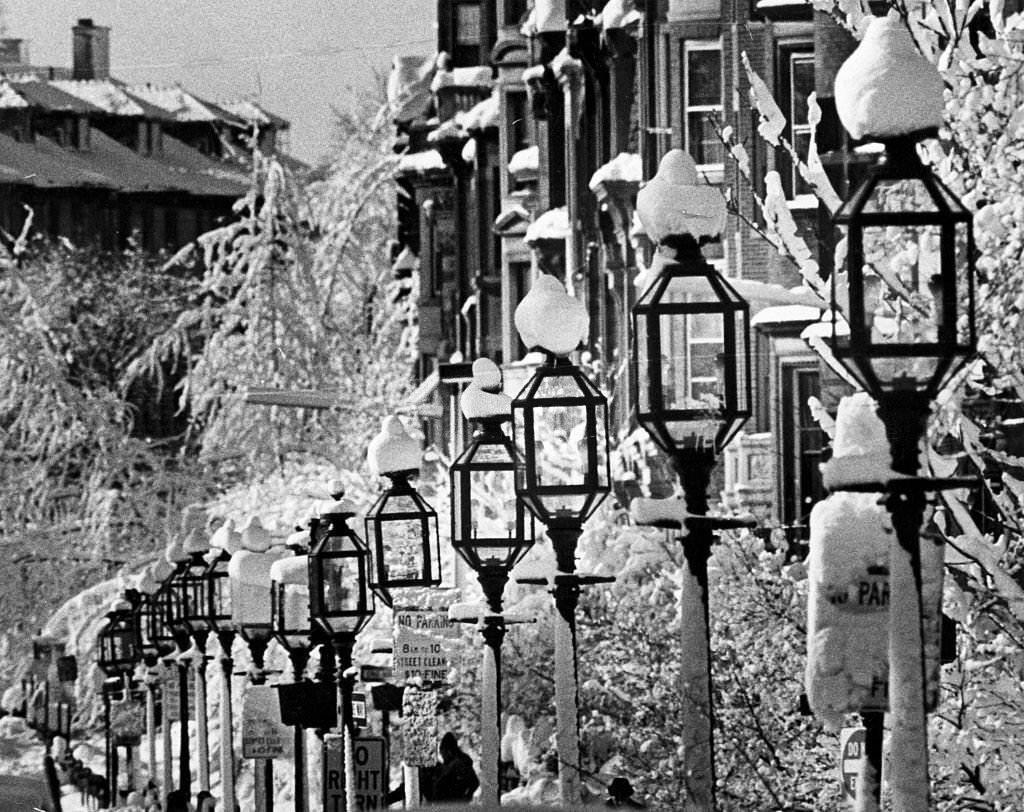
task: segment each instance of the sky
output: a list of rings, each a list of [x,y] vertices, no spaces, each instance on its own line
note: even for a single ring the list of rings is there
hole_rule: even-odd
[[[29,58],[34,65],[71,66],[71,28],[79,18],[91,18],[95,24],[111,27],[111,74],[128,82],[177,83],[211,101],[247,97],[291,121],[290,152],[308,163],[329,152],[333,135],[332,107],[344,107],[352,89],[372,89],[374,69],[386,74],[394,54],[427,55],[436,51],[435,1],[427,0],[158,0],[0,0],[4,36],[29,39]]]

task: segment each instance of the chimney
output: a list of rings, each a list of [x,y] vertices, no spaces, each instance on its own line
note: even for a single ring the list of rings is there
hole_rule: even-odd
[[[23,39],[11,38],[2,38],[0,41],[0,64],[5,68],[9,68],[15,66],[24,66],[29,64],[28,51],[28,41]]]
[[[73,28],[73,79],[109,79],[109,43],[110,27],[95,26],[91,18],[81,18]]]

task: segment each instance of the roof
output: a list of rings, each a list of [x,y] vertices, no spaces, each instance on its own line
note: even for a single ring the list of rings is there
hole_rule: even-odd
[[[271,113],[254,102],[248,100],[241,99],[237,100],[223,101],[216,103],[220,108],[249,123],[264,125],[268,124],[280,129],[288,128],[291,123],[284,119]]]
[[[248,178],[243,170],[231,170],[216,162],[210,160],[172,138],[164,138],[164,157],[144,157],[93,128],[91,135],[91,150],[64,149],[49,139],[40,137],[31,143],[16,141],[0,132],[0,178],[5,182],[44,188],[94,188],[133,192],[183,192],[199,196],[239,197],[248,189]]]
[[[24,99],[29,106],[55,112],[63,112],[85,114],[96,114],[102,112],[100,108],[78,97],[62,90],[58,87],[46,81],[28,79],[24,81],[13,81],[9,83],[10,87]]]
[[[177,85],[157,85],[145,82],[145,84],[125,86],[124,90],[132,96],[142,100],[169,114],[174,121],[181,122],[214,121],[219,119],[218,114],[209,106]]]
[[[144,117],[146,113],[141,106],[125,92],[118,84],[110,79],[102,80],[50,80],[50,85],[92,105],[104,112],[115,115]]]

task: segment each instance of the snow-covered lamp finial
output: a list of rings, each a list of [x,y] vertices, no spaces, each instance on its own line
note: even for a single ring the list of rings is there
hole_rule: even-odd
[[[661,160],[657,174],[638,192],[636,213],[649,238],[658,244],[668,236],[688,234],[699,242],[703,238],[716,238],[723,232],[726,224],[726,202],[721,192],[699,179],[695,162],[687,152],[672,148]]]
[[[542,273],[534,282],[530,290],[516,308],[514,316],[515,325],[525,346],[530,350],[539,348],[558,356],[565,356],[577,348],[586,337],[589,329],[589,316],[583,302],[567,294],[563,285],[556,277]]]
[[[421,462],[421,450],[418,441],[407,433],[403,423],[397,416],[392,415],[384,419],[380,433],[373,438],[368,446],[367,459],[371,474],[384,475],[403,471],[418,470]]]
[[[884,140],[938,128],[943,122],[943,80],[935,66],[917,51],[910,33],[897,11],[893,10],[886,17],[872,19],[861,42],[840,68],[835,77],[835,99],[838,116],[846,130],[856,139],[868,137]]]
[[[463,415],[469,420],[480,420],[490,418],[498,418],[509,419],[511,415],[511,398],[501,392],[501,371],[493,361],[487,358],[477,358],[472,365],[473,379],[461,396],[460,403]]]

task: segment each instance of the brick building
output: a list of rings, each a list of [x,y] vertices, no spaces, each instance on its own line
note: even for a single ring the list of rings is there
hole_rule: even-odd
[[[842,197],[857,166],[834,113],[832,85],[835,72],[855,43],[827,16],[796,0],[649,0],[592,4],[578,0],[438,0],[438,58],[397,60],[390,85],[398,136],[399,227],[396,270],[417,261],[421,276],[420,387],[410,405],[429,414],[436,437],[457,447],[463,435],[452,398],[474,358],[486,354],[506,367],[506,388],[514,394],[523,375],[515,363],[524,353],[513,325],[513,311],[537,272],[553,273],[587,304],[592,317],[588,353],[602,361],[600,374],[611,399],[614,432],[623,437],[632,425],[627,356],[629,311],[638,294],[633,281],[653,251],[634,221],[635,195],[668,148],[686,148],[710,183],[721,185],[735,205],[722,241],[704,252],[751,303],[756,390],[754,415],[720,467],[722,498],[802,535],[810,507],[822,495],[817,466],[824,441],[806,403],[813,394],[829,404],[844,388],[800,335],[821,317],[817,299],[796,289],[801,281],[797,268],[758,233],[764,222],[754,196],[765,197],[765,173],[777,171],[789,210],[826,275],[832,246],[827,215],[796,172],[785,150],[768,147],[757,135],[758,115],[751,105],[745,59],[772,91],[789,122],[783,135],[803,154],[810,139],[807,96],[815,91],[822,113],[816,140],[827,172]],[[726,126],[750,156],[752,184],[728,156],[719,134]]]

